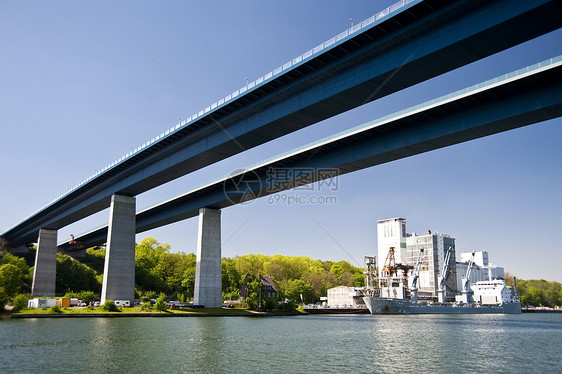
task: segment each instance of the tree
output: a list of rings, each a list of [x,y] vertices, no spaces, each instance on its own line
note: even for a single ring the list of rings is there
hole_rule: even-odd
[[[287,299],[297,304],[302,302],[307,303],[312,303],[317,302],[318,298],[315,294],[311,286],[298,279],[288,281],[284,294]],[[302,299],[300,298],[302,294]]]
[[[18,293],[22,286],[23,280],[25,276],[17,266],[10,263],[0,266],[0,284],[3,288],[9,299],[14,296]]]
[[[12,311],[15,312],[21,311],[27,307],[30,296],[29,294],[19,294],[14,298],[13,303],[13,307]]]
[[[101,305],[100,309],[108,312],[121,312],[121,311],[115,304],[113,300],[106,300],[102,306]]]
[[[185,290],[186,295],[191,298],[194,296],[195,277],[196,271],[196,260],[194,254],[190,254],[190,260],[192,264],[186,268],[183,275],[182,286]]]
[[[233,259],[223,258],[221,263],[222,279],[222,290],[224,299],[229,298],[237,299],[239,297],[240,283],[241,279],[240,275],[236,269],[235,262]]]
[[[158,298],[155,304],[154,303],[154,308],[159,311],[166,311],[166,294],[162,293],[161,293]]]
[[[260,306],[261,299],[260,301],[262,283],[261,282],[260,275],[257,273],[253,274],[247,274],[242,281],[245,286],[246,290],[245,302],[247,303],[250,309],[257,310]]]
[[[5,307],[5,306],[8,302],[8,296],[4,288],[5,287],[0,286],[0,311],[4,311]]]
[[[62,294],[69,292],[91,291],[97,293],[101,292],[101,284],[96,272],[86,265],[66,254],[57,253],[56,282],[56,294]]]

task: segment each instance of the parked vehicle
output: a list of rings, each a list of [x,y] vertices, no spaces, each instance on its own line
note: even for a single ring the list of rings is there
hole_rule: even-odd
[[[131,306],[130,301],[131,300],[114,300],[114,304],[118,307],[129,307]]]

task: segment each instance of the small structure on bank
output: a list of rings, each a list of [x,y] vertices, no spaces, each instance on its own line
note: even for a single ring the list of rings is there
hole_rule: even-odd
[[[345,286],[339,286],[327,290],[327,303],[329,307],[333,307],[344,306],[351,308],[364,308],[365,304],[363,300],[363,295],[360,288],[357,288]]]
[[[261,282],[261,299],[277,298],[277,294],[278,292],[276,287],[273,281],[270,276],[264,276],[260,274],[259,275]],[[248,294],[247,280],[242,285],[240,289],[240,296],[244,301]]]

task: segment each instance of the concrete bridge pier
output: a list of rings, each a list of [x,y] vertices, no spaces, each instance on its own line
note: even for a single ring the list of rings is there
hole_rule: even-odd
[[[57,235],[57,230],[40,229],[39,234],[38,244],[36,252],[35,263],[33,277],[32,288],[31,292],[33,296],[55,296],[56,274]]]
[[[199,223],[197,249],[197,255],[194,296],[194,304],[203,305],[207,308],[220,308],[222,305],[222,288],[221,265],[221,241],[220,210],[208,208],[201,208],[199,211]]]
[[[135,218],[136,210],[134,197],[119,195],[113,195],[111,199],[106,254],[104,268],[101,301],[103,303],[107,300],[129,300],[132,304],[134,300],[135,270]]]

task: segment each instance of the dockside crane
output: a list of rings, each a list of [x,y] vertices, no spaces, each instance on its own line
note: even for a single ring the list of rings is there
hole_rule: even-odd
[[[422,248],[421,247],[418,257],[417,261],[412,274],[411,289],[411,302],[416,303],[417,303],[418,299],[418,287],[417,285],[421,268],[421,267],[423,260],[424,249]]]
[[[438,303],[445,303],[445,283],[449,274],[450,260],[452,249],[450,246],[447,251],[443,265],[442,270],[438,278]]]
[[[465,303],[469,303],[469,297],[471,293],[470,284],[470,280],[472,272],[474,261],[475,252],[472,252],[472,255],[470,259],[468,264],[466,273],[462,280],[462,301]]]

